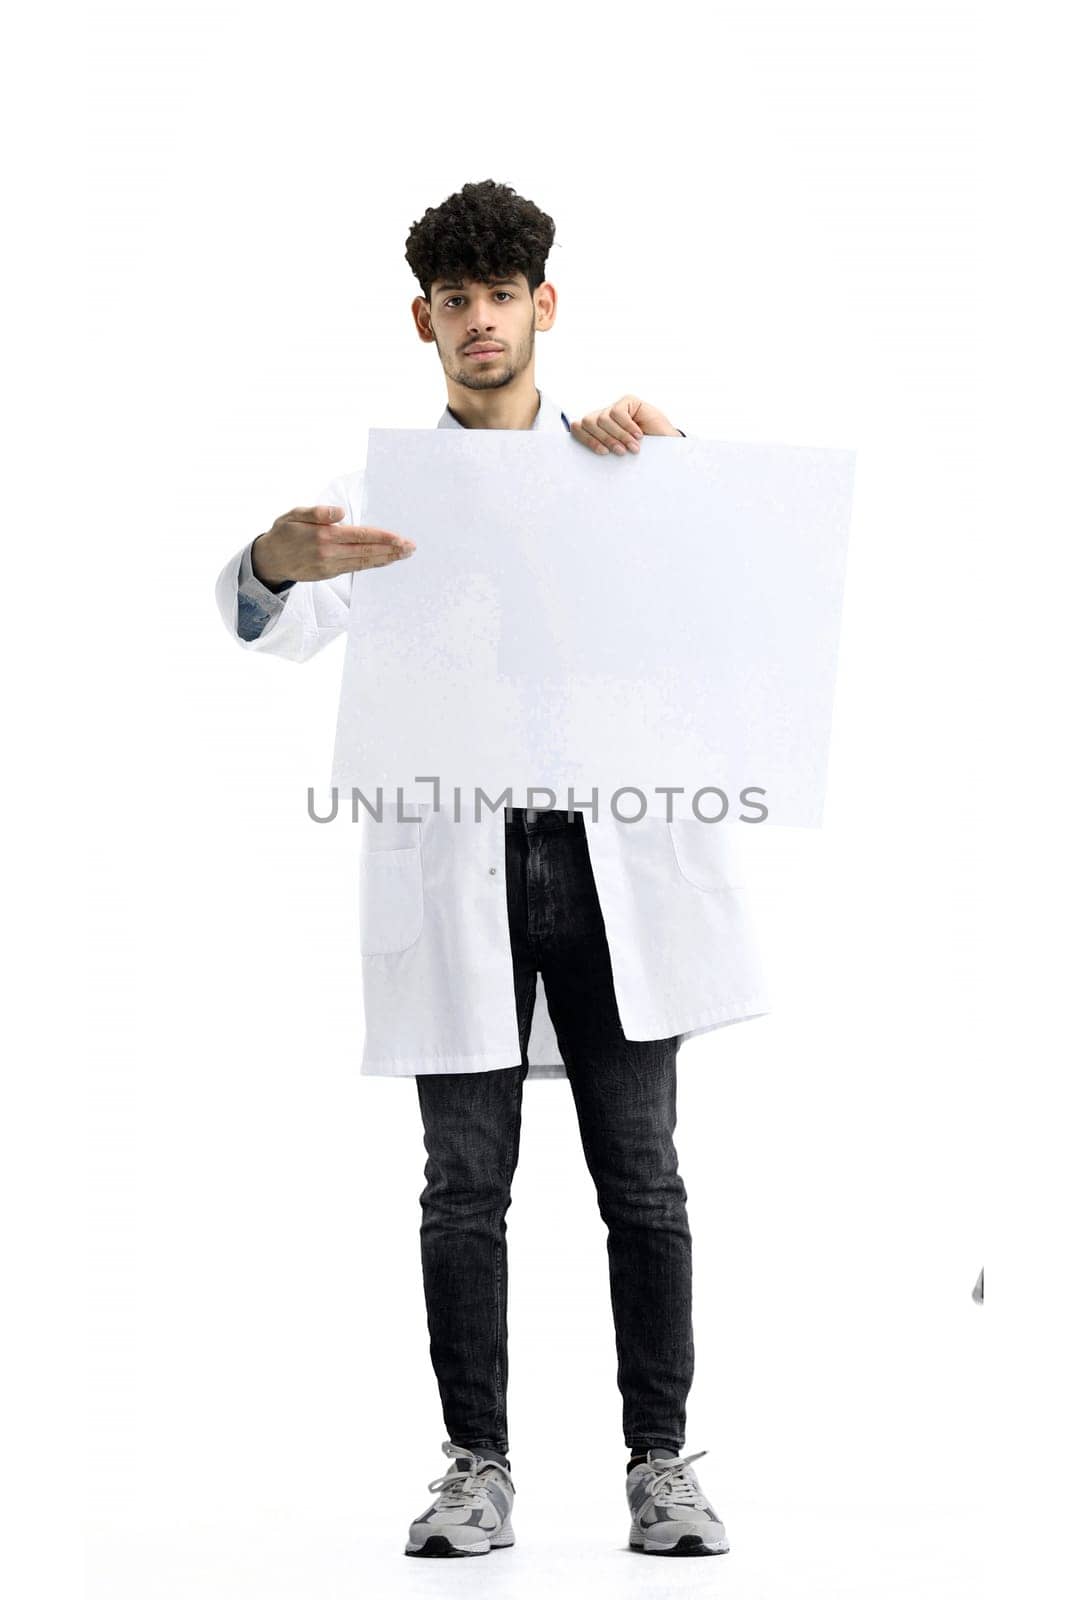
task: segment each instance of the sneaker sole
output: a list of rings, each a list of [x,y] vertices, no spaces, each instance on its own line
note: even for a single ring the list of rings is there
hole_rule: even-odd
[[[446,1558],[485,1555],[494,1549],[508,1548],[515,1544],[514,1531],[506,1524],[493,1537],[464,1546],[453,1544],[446,1534],[430,1534],[421,1544],[408,1539],[404,1554],[419,1558]]]
[[[730,1548],[725,1535],[719,1540],[707,1543],[700,1534],[683,1534],[670,1546],[647,1541],[642,1530],[634,1523],[631,1527],[629,1542],[630,1548],[649,1554],[671,1556],[689,1556],[716,1555],[728,1553]]]

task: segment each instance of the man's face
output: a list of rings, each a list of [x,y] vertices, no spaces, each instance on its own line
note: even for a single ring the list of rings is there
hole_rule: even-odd
[[[519,275],[485,283],[472,280],[443,280],[432,283],[429,303],[420,296],[413,308],[422,338],[434,340],[447,378],[470,389],[484,390],[502,387],[521,374],[533,360],[535,331],[551,325],[555,291],[543,283],[532,298],[525,278]],[[495,353],[476,355],[477,346],[497,346]]]

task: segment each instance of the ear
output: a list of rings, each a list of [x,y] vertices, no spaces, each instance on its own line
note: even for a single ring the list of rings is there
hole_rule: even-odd
[[[413,300],[411,308],[420,341],[427,343],[434,343],[434,335],[429,325],[430,309],[429,303],[423,296],[418,296]]]
[[[538,331],[544,331],[552,327],[555,320],[557,304],[557,292],[554,285],[545,280],[535,291],[533,297],[536,315],[535,326]]]

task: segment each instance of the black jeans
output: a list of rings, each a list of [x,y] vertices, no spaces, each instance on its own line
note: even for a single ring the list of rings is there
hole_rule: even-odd
[[[686,1402],[694,1374],[691,1238],[675,1143],[677,1037],[644,1043],[625,1040],[619,1019],[607,943],[581,813],[517,810],[506,821],[507,896],[522,1060],[511,1069],[416,1075],[427,1153],[420,1239],[431,1354],[450,1440],[466,1448],[509,1449],[506,1403],[508,1378],[506,1217],[519,1148],[521,1106],[538,969],[575,1104],[583,1149],[605,1223],[624,1440],[633,1452],[661,1445],[681,1451],[685,1440]],[[570,1420],[568,1433],[581,1435],[581,1422]]]

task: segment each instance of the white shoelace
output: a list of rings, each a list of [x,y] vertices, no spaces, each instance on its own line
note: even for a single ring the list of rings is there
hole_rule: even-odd
[[[689,1470],[689,1464],[708,1452],[702,1450],[685,1457],[660,1458],[654,1463],[649,1464],[652,1468],[643,1485],[646,1492],[646,1497],[636,1511],[635,1518],[639,1517],[655,1499],[661,1499],[673,1504],[696,1508],[701,1501],[706,1501],[693,1474]]]
[[[494,1461],[482,1460],[480,1468],[474,1462],[470,1468],[453,1471],[451,1467],[441,1476],[431,1481],[427,1486],[435,1496],[441,1492],[441,1509],[458,1509],[484,1499],[486,1494],[485,1475],[488,1469],[495,1468],[510,1478],[506,1468]],[[450,1441],[442,1447],[454,1458],[471,1458],[471,1451],[454,1446]]]

